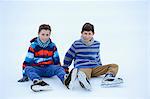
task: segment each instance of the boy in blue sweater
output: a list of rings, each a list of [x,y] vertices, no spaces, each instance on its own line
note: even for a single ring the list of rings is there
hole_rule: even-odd
[[[70,66],[73,60],[74,60],[74,67],[78,69],[78,75],[79,82],[82,88],[84,88],[88,90],[91,90],[91,85],[89,81],[90,78],[93,77],[97,77],[103,75],[105,75],[102,81],[101,85],[111,86],[115,86],[120,84],[124,81],[120,78],[117,78],[115,77],[118,71],[118,65],[116,64],[112,64],[102,65],[100,55],[99,48],[100,50],[100,44],[98,41],[94,40],[93,36],[95,32],[94,31],[94,26],[90,23],[85,23],[82,28],[81,35],[81,39],[75,41],[67,52],[64,59],[64,67],[66,71],[70,68],[67,68]]]
[[[48,84],[44,81],[43,82],[42,77],[51,77],[56,75],[62,82],[67,88],[69,88],[69,84],[75,79],[77,72],[76,68],[75,70],[74,68],[66,77],[66,73],[64,70],[62,66],[60,66],[60,61],[59,56],[56,45],[52,42],[50,38],[51,32],[51,27],[47,24],[42,24],[39,28],[38,35],[39,36],[31,40],[31,44],[28,50],[28,52],[22,67],[23,69],[23,78],[17,81],[19,82],[23,82],[28,81],[28,78],[30,78],[33,82],[32,86],[31,84],[31,89],[36,92],[38,91],[47,90],[50,88]]]

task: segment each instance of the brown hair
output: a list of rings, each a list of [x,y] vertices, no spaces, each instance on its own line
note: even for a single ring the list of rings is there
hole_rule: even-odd
[[[39,26],[38,34],[42,29],[46,30],[50,30],[51,33],[51,29],[50,25],[46,24],[43,24]]]
[[[85,31],[92,31],[94,34],[94,25],[93,25],[90,23],[85,23],[82,28],[82,29],[81,33]]]

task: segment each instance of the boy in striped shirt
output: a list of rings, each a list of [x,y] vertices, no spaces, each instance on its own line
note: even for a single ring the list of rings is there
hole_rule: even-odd
[[[91,90],[91,86],[89,80],[92,77],[97,77],[103,75],[105,75],[104,79],[103,79],[101,84],[104,85],[108,86],[110,85],[115,86],[122,83],[124,81],[120,78],[115,78],[116,75],[118,71],[118,65],[116,64],[112,64],[102,65],[100,57],[100,51],[99,53],[100,46],[100,42],[94,40],[93,36],[95,32],[94,31],[94,26],[90,23],[85,23],[82,28],[81,35],[81,39],[75,41],[67,52],[64,59],[64,66],[63,66],[67,72],[69,70],[69,66],[70,66],[73,60],[74,60],[74,67],[78,69],[78,74],[77,76],[80,84],[82,88],[84,88],[88,90]]]
[[[36,92],[45,90],[49,90],[50,89],[49,84],[42,80],[42,77],[51,77],[56,75],[62,82],[67,88],[69,88],[69,84],[74,80],[74,76],[73,78],[72,73],[75,77],[77,73],[77,70],[75,69],[72,70],[68,76],[66,76],[66,72],[64,70],[62,66],[60,66],[60,61],[59,56],[56,45],[52,42],[50,38],[51,32],[51,27],[47,24],[43,24],[39,26],[38,37],[35,38],[30,41],[31,43],[30,48],[29,46],[28,52],[22,67],[23,69],[23,78],[17,81],[19,82],[23,82],[28,81],[28,78],[30,78],[33,82],[32,86],[31,84],[31,89]]]

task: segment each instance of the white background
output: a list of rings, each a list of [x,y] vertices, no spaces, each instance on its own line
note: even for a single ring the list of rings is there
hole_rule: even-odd
[[[150,54],[150,46],[147,45],[150,43],[149,37],[150,29],[150,22],[149,17],[150,7],[150,2],[147,0],[98,0],[93,1],[88,0],[78,1],[35,1],[14,1],[5,0],[0,2],[0,45],[1,43],[0,53],[1,57],[0,58],[0,85],[0,98],[3,99],[40,98],[48,99],[51,98],[58,99],[62,98],[64,99],[77,98],[88,99],[92,98],[97,99],[148,99],[148,93],[150,93],[150,72],[150,62],[148,61]],[[120,67],[119,71],[117,76],[123,77],[125,82],[123,86],[116,88],[101,88],[100,85],[101,77],[90,79],[93,87],[93,92],[88,92],[82,89],[78,85],[72,90],[67,90],[56,77],[48,79],[44,79],[50,84],[53,90],[48,92],[35,93],[30,90],[31,81],[24,83],[19,83],[16,81],[22,77],[21,72],[22,69],[21,66],[30,44],[30,40],[37,35],[38,28],[42,23],[50,24],[52,28],[52,32],[51,39],[57,46],[62,63],[65,53],[74,41],[80,38],[80,33],[82,26],[85,22],[89,22],[95,25],[95,33],[94,38],[101,42],[101,49],[100,47],[102,63],[104,64],[113,63],[117,63]]]

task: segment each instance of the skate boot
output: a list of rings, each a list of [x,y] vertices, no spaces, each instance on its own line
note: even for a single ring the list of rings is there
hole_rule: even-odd
[[[35,92],[43,91],[50,90],[51,89],[49,85],[50,84],[48,84],[42,80],[33,80],[33,85],[31,85],[31,90],[33,90]]]
[[[91,85],[88,79],[89,78],[87,78],[85,73],[79,70],[78,73],[78,77],[79,83],[81,86],[83,88],[89,91],[93,90],[92,89]]]
[[[117,78],[115,77],[111,74],[106,74],[106,75],[103,79],[101,85],[103,87],[116,87],[122,84],[123,83],[123,79],[121,78]]]
[[[77,77],[77,72],[78,72],[77,68],[75,68],[71,70],[69,74],[65,77],[64,84],[68,89],[73,89],[74,84],[75,80]]]

